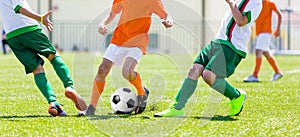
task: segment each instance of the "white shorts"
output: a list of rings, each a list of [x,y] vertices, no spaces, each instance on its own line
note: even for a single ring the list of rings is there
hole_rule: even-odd
[[[125,58],[130,57],[134,58],[138,63],[143,55],[143,54],[140,48],[134,47],[131,48],[118,46],[114,44],[110,44],[104,54],[103,58],[107,59],[113,62],[115,65],[120,66],[122,65]]]
[[[256,45],[256,49],[258,49],[264,51],[270,51],[270,48],[272,40],[272,34],[268,33],[262,33],[258,35],[257,38]]]

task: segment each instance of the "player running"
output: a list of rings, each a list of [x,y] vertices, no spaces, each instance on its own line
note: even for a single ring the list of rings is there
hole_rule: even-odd
[[[246,46],[251,34],[251,27],[254,22],[258,16],[260,12],[262,7],[261,0],[225,0],[230,8],[225,14],[223,19],[221,23],[221,28],[220,28],[215,40],[211,41],[211,43],[204,47],[195,60],[193,65],[188,74],[188,78],[185,79],[175,98],[175,101],[170,108],[164,111],[154,114],[154,116],[159,117],[179,117],[184,116],[184,107],[188,100],[194,92],[196,88],[198,81],[199,77],[202,76],[203,80],[214,89],[226,97],[230,99],[231,108],[228,116],[234,116],[239,115],[242,110],[244,102],[246,98],[246,94],[243,90],[238,90],[228,83],[225,79],[232,75],[234,73],[235,69],[240,62],[242,58],[246,58]]]
[[[263,0],[263,7],[261,12],[257,20],[256,21],[256,33],[257,37],[256,48],[256,54],[255,65],[254,69],[253,74],[249,76],[244,79],[244,82],[259,82],[258,76],[262,63],[262,55],[264,55],[269,63],[273,69],[275,73],[271,79],[271,81],[275,81],[283,77],[283,73],[280,70],[275,58],[270,51],[271,42],[272,36],[272,23],[271,25],[272,19],[272,12],[274,11],[278,17],[277,24],[275,31],[274,30],[273,35],[276,37],[280,36],[281,15],[281,13],[275,3],[275,2],[268,0]]]
[[[0,0],[0,14],[2,17],[4,28],[7,34],[6,37],[8,43],[11,49],[20,62],[24,65],[26,74],[33,73],[35,83],[44,96],[47,100],[49,104],[48,113],[54,116],[65,116],[66,114],[57,100],[55,95],[49,82],[46,77],[45,72],[43,67],[44,61],[40,56],[41,55],[47,58],[51,63],[56,73],[62,82],[65,88],[65,95],[72,100],[75,104],[78,110],[85,110],[87,107],[85,102],[80,96],[74,89],[72,79],[67,67],[61,58],[57,53],[55,49],[47,37],[42,32],[42,30],[38,21],[45,25],[49,32],[53,30],[52,22],[48,19],[52,11],[48,11],[45,15],[39,15],[33,12],[26,0]]]
[[[138,105],[135,111],[136,114],[143,112],[146,107],[147,100],[149,92],[147,88],[143,87],[142,82],[141,75],[134,69],[141,59],[142,55],[146,54],[146,51],[148,43],[148,33],[151,23],[151,16],[153,13],[159,16],[162,20],[162,22],[167,29],[173,25],[173,21],[167,17],[168,15],[163,6],[161,0],[114,0],[111,11],[107,18],[102,22],[100,22],[98,30],[99,34],[105,35],[108,31],[106,26],[115,18],[117,14],[122,13],[117,27],[114,31],[113,36],[111,42],[104,55],[103,60],[101,64],[98,69],[98,71],[94,80],[91,98],[90,103],[87,110],[79,112],[79,115],[87,115],[89,116],[94,115],[97,105],[100,96],[104,90],[106,82],[106,78],[110,71],[113,65],[123,65],[122,71],[123,77],[129,81],[135,88],[137,92]],[[123,64],[123,59],[125,61]]]

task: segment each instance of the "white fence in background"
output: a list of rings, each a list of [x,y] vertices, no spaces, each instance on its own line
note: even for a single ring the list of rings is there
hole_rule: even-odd
[[[166,29],[161,25],[159,21],[154,20],[149,33],[149,51],[157,51],[166,53],[175,52],[179,52],[186,51],[190,53],[196,53],[212,39],[213,39],[214,35],[219,26],[219,22],[213,22],[205,23],[203,28],[200,21],[191,21],[177,22],[171,29]],[[54,30],[52,33],[52,40],[53,44],[57,46],[64,51],[74,51],[72,50],[89,51],[93,52],[95,51],[104,50],[111,35],[101,36],[97,31],[97,22],[79,22],[81,21],[74,22],[58,21],[54,21]],[[272,47],[276,54],[300,54],[300,21],[295,23],[291,26],[290,45],[288,47],[288,36],[287,25],[283,24],[281,28],[281,37],[273,40],[273,45]],[[253,35],[249,43],[248,48],[249,52],[253,53],[255,45],[255,36]],[[115,24],[110,26],[110,30],[114,29]],[[203,34],[202,30],[205,30],[205,36],[201,35]],[[3,24],[0,24],[1,29]],[[46,30],[45,32],[47,35],[48,33]]]

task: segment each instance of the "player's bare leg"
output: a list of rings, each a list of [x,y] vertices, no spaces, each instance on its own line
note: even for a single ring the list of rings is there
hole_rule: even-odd
[[[103,60],[101,64],[98,68],[98,71],[96,75],[93,83],[92,94],[90,100],[90,104],[87,109],[88,110],[81,111],[78,113],[79,115],[90,116],[94,115],[100,96],[104,90],[104,89],[106,82],[106,78],[109,73],[111,69],[114,64],[114,63],[109,60],[105,58],[103,58]]]
[[[144,87],[143,88],[142,80],[140,75],[138,72],[134,71],[135,68],[138,63],[135,59],[131,57],[127,57],[123,66],[122,71],[123,77],[129,81],[135,88],[137,92],[138,104],[138,105],[135,111],[136,114],[141,113],[145,110],[147,102],[148,95],[150,90]]]

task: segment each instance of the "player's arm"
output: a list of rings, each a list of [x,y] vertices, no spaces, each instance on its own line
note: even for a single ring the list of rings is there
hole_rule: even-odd
[[[103,35],[105,35],[108,31],[107,27],[106,27],[109,23],[113,21],[117,14],[119,14],[122,10],[122,6],[123,0],[114,0],[113,3],[111,11],[104,19],[104,20],[99,23],[98,28],[98,32]]]
[[[152,9],[153,7],[153,12],[157,15],[162,19],[162,24],[167,28],[169,28],[173,26],[173,20],[168,14],[165,10],[163,5],[161,1],[162,0],[154,0],[153,6]]]
[[[277,26],[273,34],[275,37],[281,36],[280,35],[280,28],[282,19],[282,15],[280,11],[279,11],[277,7],[275,10],[272,10],[276,13],[277,17],[278,15]]]
[[[20,12],[21,14],[36,20],[41,22],[44,26],[45,25],[48,31],[52,31],[53,29],[52,23],[49,18],[50,14],[51,16],[51,11],[49,11],[43,15],[40,15],[34,12],[27,10],[26,8],[20,7],[18,10],[19,14]]]
[[[229,5],[230,8],[234,19],[238,26],[243,26],[247,24],[248,24],[248,15],[244,15],[241,13],[236,5],[235,1],[229,0],[225,0]]]
[[[98,32],[103,35],[105,35],[108,31],[107,27],[106,26],[113,21],[117,14],[113,12],[109,12],[111,13],[105,17],[105,20],[100,22],[98,26]]]

